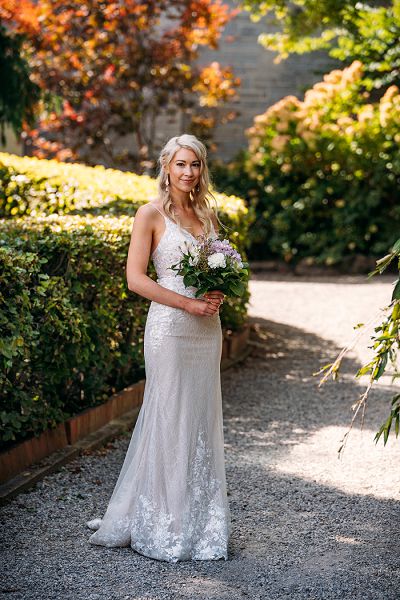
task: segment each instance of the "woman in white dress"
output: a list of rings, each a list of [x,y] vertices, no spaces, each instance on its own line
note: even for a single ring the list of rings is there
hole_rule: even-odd
[[[170,139],[160,154],[159,194],[156,200],[140,207],[135,215],[127,262],[127,280],[129,289],[151,300],[145,328],[144,345],[146,380],[143,401],[121,471],[104,516],[87,523],[90,528],[97,530],[89,538],[90,543],[109,547],[130,546],[142,555],[165,561],[228,559],[227,549],[231,528],[230,511],[226,489],[220,367],[222,336],[219,308],[225,296],[221,291],[213,291],[196,300],[194,287],[185,288],[182,278],[169,268],[179,260],[184,243],[196,243],[199,235],[216,235],[218,221],[208,201],[209,185],[206,148],[195,136],[185,134]],[[157,272],[157,282],[148,277],[147,269],[150,256]]]

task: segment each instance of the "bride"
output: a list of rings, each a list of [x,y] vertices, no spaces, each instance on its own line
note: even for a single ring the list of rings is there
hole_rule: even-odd
[[[165,561],[228,559],[227,547],[231,529],[231,521],[226,489],[220,367],[222,336],[219,308],[225,295],[219,291],[210,292],[199,298],[195,298],[196,288],[184,286],[182,277],[170,270],[170,266],[178,261],[185,243],[196,244],[199,235],[216,236],[219,223],[209,204],[209,178],[205,146],[193,135],[184,134],[169,140],[161,152],[158,198],[140,207],[135,216],[128,255],[126,274],[129,289],[151,300],[145,328],[144,345],[146,380],[143,401],[120,474],[103,518],[90,521],[86,524],[96,531],[88,538],[91,544],[113,547],[130,546],[141,555]],[[150,256],[157,272],[157,282],[146,275]]]

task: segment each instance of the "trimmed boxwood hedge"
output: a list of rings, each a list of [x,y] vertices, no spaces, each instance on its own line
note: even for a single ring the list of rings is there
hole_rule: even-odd
[[[149,301],[129,291],[126,284],[125,267],[133,218],[122,211],[121,204],[130,206],[126,213],[133,213],[145,199],[135,202],[125,196],[93,194],[89,203],[87,191],[90,187],[87,180],[87,188],[80,182],[82,194],[68,204],[69,214],[43,214],[36,205],[32,215],[16,218],[4,218],[0,223],[0,322],[2,333],[0,344],[0,414],[2,446],[36,435],[88,407],[102,403],[112,394],[144,376],[143,335]],[[230,238],[244,254],[250,217],[244,204],[240,199],[217,194],[221,221],[230,228]],[[244,298],[227,300],[220,311],[224,328],[237,329],[245,322],[248,291]],[[44,179],[45,163],[56,162],[17,157],[15,164],[22,161],[32,169],[26,176],[37,185],[56,184]],[[95,179],[98,169],[77,165],[67,165],[85,171]],[[106,215],[107,200],[114,208],[120,203],[116,216]],[[64,185],[58,174],[58,190],[71,190],[71,181]],[[76,208],[85,194],[86,209]],[[108,193],[112,186],[113,171],[108,176]],[[40,169],[35,178],[34,162],[40,163]],[[149,275],[155,277],[154,267],[150,264]],[[119,180],[125,174],[116,171]],[[67,166],[59,163],[61,170]]]

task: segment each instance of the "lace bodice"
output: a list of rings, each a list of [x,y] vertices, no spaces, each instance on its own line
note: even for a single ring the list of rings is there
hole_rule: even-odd
[[[186,288],[183,282],[183,277],[179,275],[169,267],[178,262],[182,255],[182,249],[187,245],[198,243],[195,237],[186,230],[175,223],[159,211],[164,218],[165,224],[165,229],[157,247],[152,254],[152,259],[157,275],[157,282],[164,287],[168,288],[193,298],[197,289],[193,287]],[[215,236],[215,229],[213,228],[213,232]]]
[[[180,227],[170,219],[163,215],[165,223],[165,229],[157,247],[152,254],[152,259],[157,273],[157,277],[160,278],[168,276],[175,276],[175,272],[169,269],[170,265],[175,263],[180,259],[181,255],[180,246],[184,247],[184,242],[192,243],[196,243],[195,238],[188,232]]]
[[[191,298],[195,297],[197,288],[192,286],[186,287],[181,276],[171,269],[171,265],[175,264],[180,261],[185,244],[197,244],[197,240],[186,230],[179,226],[159,211],[165,219],[165,229],[157,247],[152,254],[152,259],[157,275],[157,281],[161,286]],[[220,317],[219,312],[206,318],[193,315],[182,309],[172,307],[152,301],[150,305],[147,320],[147,340],[156,347],[163,340],[165,335],[177,334],[182,335],[189,334],[208,335],[209,329],[216,326],[220,327]]]

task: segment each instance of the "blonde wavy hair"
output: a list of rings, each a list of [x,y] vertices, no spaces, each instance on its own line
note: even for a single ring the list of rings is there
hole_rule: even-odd
[[[173,213],[173,204],[170,192],[170,186],[166,185],[168,181],[168,175],[167,170],[177,151],[182,148],[185,148],[193,151],[200,163],[200,176],[198,184],[190,191],[190,198],[192,206],[196,215],[202,224],[204,233],[208,236],[211,232],[213,223],[210,217],[211,210],[213,211],[219,224],[224,227],[218,217],[218,211],[217,202],[210,189],[211,185],[210,176],[207,163],[207,151],[205,145],[193,135],[189,134],[181,134],[183,135],[173,137],[166,143],[160,154],[158,161],[160,170],[158,177],[158,196],[161,201],[165,214],[181,227],[179,217]],[[215,209],[211,209],[210,198],[215,202]]]

